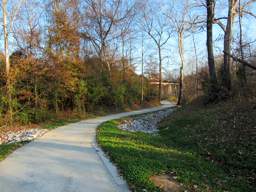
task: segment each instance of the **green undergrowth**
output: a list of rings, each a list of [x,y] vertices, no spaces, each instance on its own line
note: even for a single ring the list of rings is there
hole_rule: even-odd
[[[149,178],[154,175],[172,173],[177,181],[183,184],[188,191],[213,192],[222,192],[226,191],[235,192],[252,192],[255,188],[255,167],[256,163],[255,158],[256,141],[253,137],[254,120],[251,120],[250,115],[256,114],[252,105],[236,105],[230,104],[222,104],[205,107],[187,107],[179,109],[176,111],[160,124],[160,131],[158,135],[151,135],[143,133],[123,131],[117,128],[120,121],[110,121],[103,124],[99,127],[97,137],[99,143],[104,150],[118,167],[133,191],[161,191],[153,185]]]

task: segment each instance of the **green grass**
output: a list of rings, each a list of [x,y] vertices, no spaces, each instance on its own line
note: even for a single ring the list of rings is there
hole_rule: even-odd
[[[188,191],[213,192],[229,191],[236,192],[249,192],[254,191],[255,187],[253,183],[255,180],[255,167],[256,163],[255,158],[256,141],[251,139],[249,135],[241,134],[241,129],[236,128],[231,122],[237,121],[236,125],[241,126],[242,116],[246,117],[248,111],[248,107],[237,109],[232,107],[232,105],[219,105],[214,107],[190,109],[191,108],[180,109],[161,124],[160,135],[153,135],[123,131],[117,128],[119,121],[110,121],[103,124],[99,127],[97,137],[99,143],[112,160],[117,165],[133,191],[143,191],[144,188],[148,191],[159,191],[149,179],[150,176],[165,173],[174,172],[177,177],[178,182],[183,183],[185,187]],[[248,119],[244,122],[248,127],[248,131],[251,123]],[[244,126],[242,131],[247,130]]]
[[[0,147],[0,161],[4,160],[5,158],[15,150],[20,147],[21,147],[28,142],[17,142],[19,143],[5,144],[1,144]]]

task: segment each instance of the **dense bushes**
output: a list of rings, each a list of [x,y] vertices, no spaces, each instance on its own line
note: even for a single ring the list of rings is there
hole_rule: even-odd
[[[60,57],[48,55],[46,60],[34,58],[31,54],[18,57],[11,57],[12,66],[11,73],[11,84],[12,88],[11,95],[11,104],[13,112],[13,120],[23,124],[40,122],[48,119],[51,112],[68,111],[73,111],[82,114],[100,109],[109,108],[113,110],[118,110],[140,102],[140,77],[134,71],[130,69],[126,71],[126,77],[124,80],[121,74],[122,70],[118,67],[113,68],[110,75],[104,66],[105,64],[95,57],[82,60],[78,58]],[[7,105],[5,76],[0,76],[1,90],[0,101],[0,113],[2,119],[7,117]],[[149,85],[145,82],[145,91]],[[4,65],[1,65],[2,72]]]

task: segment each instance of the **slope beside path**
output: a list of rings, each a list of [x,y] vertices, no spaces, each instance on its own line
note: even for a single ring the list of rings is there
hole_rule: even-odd
[[[109,162],[100,149],[95,146],[96,129],[98,125],[106,121],[132,115],[147,113],[167,108],[173,106],[170,104],[166,104],[161,106],[142,110],[122,113],[86,120],[61,127],[49,132],[42,137],[32,142],[17,150],[4,160],[0,162],[0,191],[3,192],[108,192],[129,191],[127,185],[118,174],[116,168]]]

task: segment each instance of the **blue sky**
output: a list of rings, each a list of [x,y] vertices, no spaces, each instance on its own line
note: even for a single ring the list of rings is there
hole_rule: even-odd
[[[163,49],[164,65],[164,69],[173,73],[177,73],[179,66],[180,61],[177,50],[177,38],[175,33],[173,33],[168,43]],[[178,12],[176,13],[179,14],[179,10],[181,11],[182,4],[181,2],[185,0],[148,0],[152,10],[151,15],[157,15],[161,14],[161,10],[166,11],[173,4]],[[192,71],[192,68],[195,68],[195,59],[193,43],[191,34],[187,34],[184,42],[186,62],[185,68],[185,72],[188,73]],[[198,54],[199,63],[201,66],[205,64],[207,54],[206,49],[206,31],[202,31],[194,34],[195,41]],[[244,32],[244,39],[250,41],[256,39],[256,19],[249,16],[244,16],[243,20],[244,22],[243,28]],[[137,72],[140,73],[141,59],[141,36],[142,32],[140,31],[135,34],[135,38],[132,42],[134,62],[137,66]],[[38,0],[25,0],[28,4],[27,8],[34,4],[33,9],[29,10],[30,14],[40,18],[41,25],[45,25],[46,21],[44,15],[40,15],[40,14],[44,8],[43,3],[46,3],[48,1]],[[156,47],[153,41],[144,33],[145,41],[145,61],[148,62],[150,55],[157,60],[157,56]],[[218,25],[214,25],[214,38],[215,42],[214,46],[216,55],[222,53],[223,42],[222,38],[223,36],[223,32]],[[216,11],[216,17],[227,16],[227,11],[225,3],[227,1],[221,0],[217,0]],[[193,13],[205,18],[206,12],[204,6],[199,8],[194,8]],[[9,0],[9,10],[18,5],[21,0]],[[23,20],[21,19],[27,20],[27,13],[24,7],[21,10],[21,15],[16,19]],[[10,37],[10,53],[17,48],[14,39]],[[237,26],[237,19],[234,25],[234,32],[233,36],[236,37],[238,33]],[[256,14],[256,4],[249,9]],[[187,0],[190,4],[193,2],[199,2],[203,0]],[[21,25],[17,27],[21,29],[26,29],[26,25]],[[2,27],[0,31],[1,36],[1,40],[3,40]],[[1,43],[1,50],[3,50],[3,43]],[[132,0],[126,0],[128,4]],[[138,21],[133,24],[135,25],[138,24]],[[143,0],[138,1],[143,2]],[[1,9],[0,11],[2,16]],[[129,46],[127,43],[127,47]]]
[[[169,58],[164,60],[164,68],[168,71],[172,71],[173,74],[178,72],[180,60],[179,60],[177,44],[177,39],[175,34],[173,34],[169,42],[164,48],[164,56]],[[186,61],[185,70],[186,73],[191,73],[192,69],[195,70],[195,59],[194,48],[191,34],[187,34],[187,36],[185,39],[184,44]],[[202,66],[206,64],[207,55],[206,48],[206,31],[204,30],[194,34],[198,56],[199,61],[199,65]],[[244,39],[250,41],[254,40],[256,36],[256,19],[246,15],[243,18],[244,25],[243,26],[244,35]],[[214,41],[215,55],[221,54],[223,47],[223,39],[224,33],[222,29],[216,24],[214,27]],[[221,1],[217,1],[216,8],[216,17],[221,17],[227,15],[227,10],[225,4]],[[146,57],[152,54],[156,57],[154,58],[157,59],[157,53],[155,49],[155,46],[149,37],[147,40],[147,46]],[[202,8],[197,8],[193,10],[196,14],[200,15],[205,18],[206,12],[205,7],[200,7]],[[162,2],[158,4],[164,6],[164,9],[168,9],[168,5],[170,1],[164,1],[166,2],[156,0],[152,3]],[[237,18],[234,24],[234,29],[233,38],[237,37],[238,33],[238,29]],[[181,7],[179,2],[182,2],[173,0],[174,6],[177,5],[178,9]],[[250,8],[252,12],[256,13],[256,7],[255,5]],[[140,72],[139,68],[137,72]],[[255,44],[252,45],[255,47]]]

